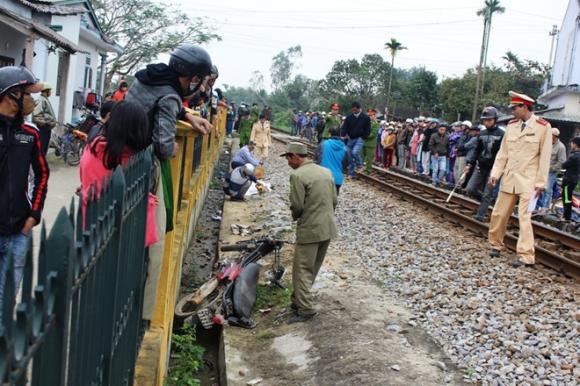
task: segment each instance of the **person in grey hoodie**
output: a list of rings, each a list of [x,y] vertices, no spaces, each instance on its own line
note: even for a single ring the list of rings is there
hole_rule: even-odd
[[[171,196],[164,197],[164,188],[173,187],[171,168],[169,160],[176,155],[178,148],[175,140],[177,120],[187,121],[200,134],[205,135],[212,126],[207,120],[186,112],[183,107],[182,101],[200,90],[204,81],[211,71],[212,63],[209,54],[201,47],[185,43],[180,45],[172,52],[168,65],[163,63],[151,64],[136,73],[135,80],[126,95],[125,100],[139,103],[148,113],[150,131],[149,135],[154,151],[151,191],[157,195],[159,204],[156,209],[157,230],[159,241],[149,248],[148,276],[145,286],[143,309],[143,319],[150,321],[153,315],[165,244],[165,233],[173,229],[173,200]]]

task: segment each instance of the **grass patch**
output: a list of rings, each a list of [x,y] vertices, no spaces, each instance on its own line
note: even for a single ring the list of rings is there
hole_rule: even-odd
[[[288,306],[290,303],[290,298],[292,291],[291,285],[285,289],[277,288],[279,287],[273,288],[268,286],[264,284],[259,284],[257,291],[257,298],[253,308],[253,312],[257,312],[259,309],[263,309],[276,307],[280,307],[282,308]]]
[[[167,379],[166,386],[201,386],[200,380],[195,378],[195,374],[203,367],[203,359],[204,349],[200,346],[195,344],[196,340],[195,330],[192,325],[185,325],[178,333],[172,333],[172,343],[171,362]]]
[[[263,330],[256,333],[256,339],[262,340],[266,340],[274,338],[276,336],[272,331],[268,330]]]

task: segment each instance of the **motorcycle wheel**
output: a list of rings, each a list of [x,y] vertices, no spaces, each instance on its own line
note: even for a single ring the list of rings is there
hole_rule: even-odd
[[[177,304],[174,311],[174,326],[182,326],[186,319],[191,318],[192,324],[201,324],[196,314],[200,310],[206,308],[214,312],[218,308],[224,288],[218,287],[202,301],[202,303],[196,306],[190,302],[191,294],[183,297]]]

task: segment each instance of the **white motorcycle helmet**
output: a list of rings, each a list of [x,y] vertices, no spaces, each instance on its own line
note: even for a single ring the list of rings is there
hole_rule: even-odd
[[[242,170],[245,175],[248,176],[253,176],[255,171],[255,166],[250,163],[248,163],[244,165]]]

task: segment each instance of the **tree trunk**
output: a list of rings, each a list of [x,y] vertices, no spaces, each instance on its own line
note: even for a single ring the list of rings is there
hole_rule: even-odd
[[[387,106],[390,110],[391,89],[392,81],[394,66],[394,59],[395,55],[393,52],[392,56],[390,73],[389,80],[387,96]]]
[[[486,39],[488,28],[488,22],[487,17],[484,20],[484,27],[480,57],[476,82],[474,102],[473,106],[472,115],[472,122],[476,122],[476,116],[479,105],[480,92],[482,72],[482,68],[484,60],[487,39]]]
[[[484,96],[485,78],[486,67],[488,50],[491,30],[492,16],[491,14],[488,21],[487,35],[486,33],[485,49],[483,59],[483,66],[481,76],[481,78],[480,99],[483,99]]]

